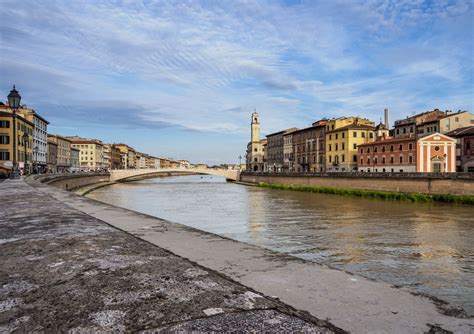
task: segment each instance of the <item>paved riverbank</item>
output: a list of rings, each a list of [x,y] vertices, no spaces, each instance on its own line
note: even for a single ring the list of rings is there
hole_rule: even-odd
[[[50,332],[132,331],[145,330],[164,332],[180,330],[185,331],[233,331],[292,332],[296,331],[329,333],[338,330],[326,323],[269,298],[225,277],[115,228],[59,200],[76,198],[78,205],[83,205],[91,209],[96,202],[44,185],[33,188],[20,180],[8,181],[2,182],[0,191],[0,332],[20,331],[25,332],[33,331]]]

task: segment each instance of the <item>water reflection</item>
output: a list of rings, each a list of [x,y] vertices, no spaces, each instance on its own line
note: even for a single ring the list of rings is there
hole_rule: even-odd
[[[474,224],[472,207],[435,204],[417,204],[285,191],[242,186],[226,183],[223,179],[212,177],[189,176],[147,180],[115,185],[94,191],[89,196],[109,203],[160,217],[208,231],[349,271],[397,285],[408,287],[418,292],[427,293],[463,306],[470,314],[474,314]]]

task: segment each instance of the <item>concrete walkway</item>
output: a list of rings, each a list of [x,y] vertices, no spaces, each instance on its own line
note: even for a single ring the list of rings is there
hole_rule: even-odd
[[[457,311],[441,303],[436,304],[430,299],[414,295],[406,291],[395,288],[385,283],[373,281],[314,263],[283,255],[251,245],[236,241],[132,211],[116,207],[42,185],[35,185],[44,193],[66,203],[72,207],[88,214],[192,261],[223,274],[244,285],[270,296],[274,296],[297,309],[303,310],[320,319],[327,319],[339,328],[356,333],[423,333],[429,331],[432,326],[437,326],[456,333],[474,333],[474,319],[464,319],[446,315]]]
[[[33,188],[21,180],[8,180],[0,183],[0,332],[66,332],[79,333],[103,331],[121,332],[125,331],[182,332],[196,331],[239,332],[290,332],[325,333],[342,332],[333,326],[267,297],[217,273],[113,227],[83,212],[94,211],[97,203],[48,186]],[[97,212],[114,211],[115,208],[98,205]],[[80,211],[72,207],[75,198],[75,205],[88,209]],[[130,212],[132,219],[142,216]],[[156,220],[161,229],[163,221]]]

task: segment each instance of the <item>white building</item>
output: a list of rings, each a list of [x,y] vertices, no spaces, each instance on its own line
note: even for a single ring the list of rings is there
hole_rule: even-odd
[[[47,169],[47,127],[49,122],[39,115],[33,110],[29,109],[25,106],[22,106],[18,113],[23,115],[27,120],[34,124],[32,143],[32,148],[33,156],[32,154],[33,170],[34,172],[45,173]]]

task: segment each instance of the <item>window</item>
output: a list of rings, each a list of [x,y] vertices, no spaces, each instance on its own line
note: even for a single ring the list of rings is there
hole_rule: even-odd
[[[1,137],[0,135],[0,144],[9,144],[10,142],[10,137],[6,135],[2,135]]]
[[[409,150],[412,150],[413,148],[413,146],[411,142],[409,145]]]
[[[354,130],[353,135],[354,138],[357,137],[357,132],[355,131]]]
[[[329,140],[333,139],[332,138],[332,135],[329,135]]]
[[[410,133],[413,133],[414,130],[413,127],[410,127]]]
[[[406,128],[403,128],[403,134],[406,134]]]
[[[342,150],[346,149],[345,148],[345,143],[342,143]]]
[[[332,151],[332,146],[333,145],[329,144],[329,151]]]
[[[257,152],[257,148],[254,148],[254,152]],[[86,153],[87,153],[87,152],[86,151]]]
[[[403,163],[403,156],[400,156],[399,158],[399,162],[402,163]]]
[[[0,152],[0,160],[10,160],[10,152]]]
[[[369,134],[369,138],[373,139],[371,138],[373,138],[373,134],[371,131]]]
[[[353,145],[353,149],[356,150],[357,149],[357,145],[355,142]]]
[[[335,146],[335,150],[338,151],[338,144],[336,142]]]
[[[378,159],[376,156],[374,159],[374,164],[377,164],[378,163]]]
[[[396,129],[396,134],[399,135],[400,133],[399,129]]]
[[[391,157],[390,159],[390,163],[393,164],[394,162],[394,157]]]
[[[402,151],[403,150],[403,146],[401,143],[399,146],[399,151]]]
[[[409,156],[409,163],[412,163],[413,161],[413,157],[411,156]]]
[[[367,164],[371,165],[370,164],[370,157],[368,157],[367,160]]]
[[[374,153],[377,153],[378,152],[378,148],[376,145],[374,148]]]
[[[382,146],[382,152],[385,152],[385,146]]]
[[[357,155],[353,155],[353,162],[357,162]]]
[[[382,164],[385,164],[386,160],[384,156],[382,159]]]
[[[362,132],[361,134],[362,138],[365,138],[365,132]]]
[[[361,157],[360,164],[363,165],[363,159]]]
[[[394,146],[392,145],[390,145],[390,151],[393,152],[394,150]]]
[[[345,134],[344,131],[341,135],[342,138],[345,138]]]
[[[342,162],[345,162],[345,155],[343,154],[342,153],[341,158]]]
[[[10,121],[8,121],[2,120],[4,121],[0,121],[0,128],[9,128],[10,126]]]
[[[338,139],[338,134],[335,134],[335,139]]]
[[[329,158],[329,162],[332,162],[332,156],[330,154]]]
[[[370,147],[367,148],[367,153],[370,153]]]

